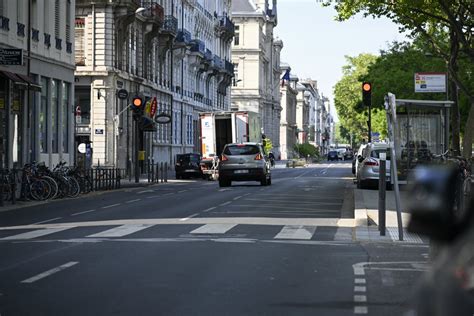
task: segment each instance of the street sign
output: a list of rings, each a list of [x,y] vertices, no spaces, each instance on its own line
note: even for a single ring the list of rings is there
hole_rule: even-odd
[[[95,129],[95,134],[98,135],[103,135],[104,133],[104,129]]]
[[[84,154],[85,154],[87,150],[86,149],[86,144],[84,143],[82,143],[78,145],[78,149],[79,153]]]
[[[446,73],[415,73],[414,79],[415,83],[415,93],[425,93],[429,92],[440,93],[446,93]]]
[[[23,50],[21,49],[0,49],[0,65],[22,65],[23,63],[22,56],[23,58]]]
[[[117,91],[117,97],[120,99],[127,99],[128,97],[128,91],[124,89],[121,89]]]
[[[159,124],[167,124],[171,122],[171,116],[163,112],[161,113],[155,117],[155,122]]]

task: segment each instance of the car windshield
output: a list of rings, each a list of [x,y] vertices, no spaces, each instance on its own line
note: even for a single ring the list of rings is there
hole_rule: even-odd
[[[258,146],[254,145],[230,145],[232,146],[227,146],[224,151],[224,154],[229,155],[255,155],[259,153],[259,149]]]

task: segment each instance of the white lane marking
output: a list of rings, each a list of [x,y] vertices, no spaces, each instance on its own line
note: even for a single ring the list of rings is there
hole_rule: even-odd
[[[220,189],[217,191],[222,192],[229,191],[233,189]]]
[[[195,214],[189,216],[185,218],[181,218],[180,221],[185,221],[189,220],[189,219],[194,217],[198,215],[199,215],[199,213],[195,213]]]
[[[156,195],[152,196],[148,196],[147,199],[151,199],[160,197],[160,195]]]
[[[354,314],[367,314],[368,312],[368,308],[365,306],[355,306],[354,309]]]
[[[163,196],[167,196],[175,194],[173,193],[175,192],[171,192],[169,193],[163,194]]]
[[[206,224],[190,232],[192,234],[224,234],[231,229],[237,225],[238,224]]]
[[[311,239],[314,234],[316,230],[316,226],[291,225],[287,225],[282,228],[282,230],[273,238],[276,239],[307,239],[307,240]]]
[[[247,193],[243,195],[244,197],[252,194],[253,193]]]
[[[242,196],[238,196],[232,199],[234,200],[234,201],[239,199],[243,197]]]
[[[354,292],[366,292],[366,286],[355,286],[354,288]]]
[[[137,192],[137,194],[150,193],[155,191],[153,190],[143,190],[145,191],[141,191]]]
[[[32,283],[56,273],[73,266],[79,263],[80,262],[69,262],[60,266],[44,272],[32,277],[25,280],[21,281],[21,283]]]
[[[220,206],[225,206],[230,204],[232,202],[228,201],[230,202],[226,202],[219,205]]]
[[[203,211],[201,211],[205,213],[210,211],[216,209],[216,207],[211,207]]]
[[[363,267],[353,267],[354,271],[354,274],[357,275],[365,275],[365,272]]]
[[[180,190],[182,191],[178,191],[178,193],[183,193],[189,191],[187,190]]]
[[[367,296],[365,295],[354,295],[354,302],[358,303],[363,302],[367,302]]]
[[[360,278],[356,278],[355,281],[356,284],[366,284],[366,279]]]
[[[142,200],[140,199],[135,199],[127,201],[124,203],[132,203]]]
[[[145,229],[153,226],[155,225],[149,224],[141,224],[135,225],[131,224],[129,225],[124,225],[117,227],[101,232],[94,234],[86,236],[89,237],[94,238],[113,237],[121,237],[126,236]]]
[[[38,222],[31,224],[32,225],[40,224],[49,222],[57,220],[62,218],[63,217],[59,217],[51,219]]]
[[[72,214],[71,215],[71,216],[75,216],[88,213],[96,211],[95,209],[91,209],[93,210],[89,210],[76,213]]]
[[[293,178],[296,179],[297,179],[305,175],[310,172],[312,171],[310,170],[309,170],[305,172],[296,177]]]
[[[102,209],[106,209],[114,207],[121,205],[121,203],[117,203],[117,204],[108,205],[108,206],[101,207]]]
[[[26,240],[44,236],[47,235],[73,228],[73,226],[69,226],[71,227],[67,227],[51,228],[41,229],[29,232],[19,234],[3,238],[0,239],[1,240]]]

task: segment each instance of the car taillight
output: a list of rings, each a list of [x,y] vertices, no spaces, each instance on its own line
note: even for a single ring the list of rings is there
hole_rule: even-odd
[[[256,155],[255,160],[262,160],[263,158],[261,154],[260,153]]]
[[[378,162],[374,161],[367,161],[363,164],[367,166],[377,166],[379,165]]]
[[[223,153],[221,156],[221,161],[227,161],[228,159]]]

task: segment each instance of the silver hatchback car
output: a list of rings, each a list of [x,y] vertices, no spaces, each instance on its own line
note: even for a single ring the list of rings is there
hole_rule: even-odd
[[[362,154],[357,156],[358,161],[356,173],[357,183],[357,188],[363,189],[371,185],[375,186],[378,184],[379,176],[380,153],[386,152],[386,178],[387,188],[391,189],[390,155],[389,145],[384,143],[369,143],[366,147],[362,149]]]
[[[259,181],[263,186],[267,185],[271,185],[270,160],[265,154],[261,144],[255,143],[236,143],[225,145],[223,152],[220,158],[219,167],[219,187],[225,187],[230,186],[232,181]]]

